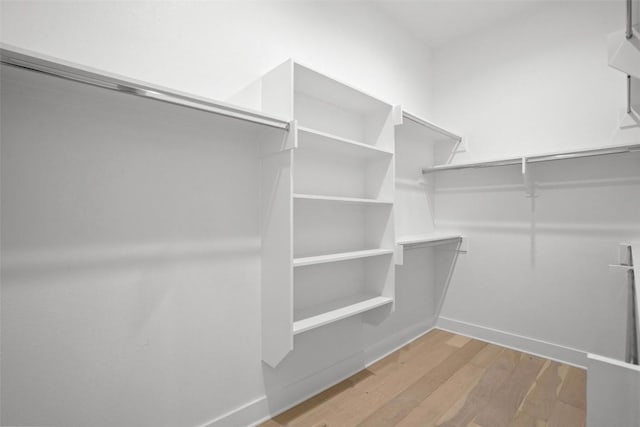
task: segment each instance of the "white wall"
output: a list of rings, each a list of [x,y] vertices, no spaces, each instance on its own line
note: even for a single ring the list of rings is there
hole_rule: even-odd
[[[85,65],[211,98],[225,100],[268,71],[291,57],[386,100],[406,106],[417,114],[429,114],[429,51],[394,22],[364,2],[230,1],[114,1],[94,2],[72,1],[1,1],[0,37],[2,42]]]
[[[429,178],[436,180],[435,216],[437,228],[459,231],[468,236],[469,253],[460,257],[442,313],[443,317],[584,351],[620,357],[624,348],[624,278],[606,267],[617,260],[617,243],[640,237],[640,155],[636,153],[624,156],[534,165],[531,169],[536,187],[536,198],[526,198],[519,167],[453,172]],[[624,2],[552,2],[514,22],[508,22],[443,47],[434,52],[434,117],[464,134],[469,151],[457,161],[527,154],[603,145],[626,140],[640,140],[637,131],[613,138],[625,106],[625,76],[607,66],[606,34],[624,26]]]
[[[367,362],[430,327],[433,299],[422,283],[406,283],[397,293],[396,312],[379,326],[365,324],[357,317],[296,337],[296,349],[276,371],[263,366],[260,359],[259,168],[256,138],[250,130],[229,127],[212,116],[41,76],[22,81],[19,72],[12,69],[2,75],[2,425],[113,425],[196,426],[245,406],[241,416],[223,419],[221,425],[244,425],[362,368]],[[2,2],[2,42],[156,84],[224,100],[274,66],[292,57],[423,115],[429,111],[429,55],[416,42],[378,12],[362,3],[118,2]]]
[[[2,361],[2,425],[197,425],[262,394],[259,342],[260,274],[258,133],[252,127],[211,115],[4,66],[2,70],[2,186]]]
[[[433,89],[434,119],[463,133],[471,156],[476,159],[604,145],[609,142],[626,107],[626,80],[621,73],[607,66],[606,34],[624,27],[624,1],[561,1],[557,2],[542,2],[537,10],[512,21],[493,26],[492,29],[441,47],[433,51]]]

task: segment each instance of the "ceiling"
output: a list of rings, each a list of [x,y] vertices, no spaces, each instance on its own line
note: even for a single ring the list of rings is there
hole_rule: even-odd
[[[541,5],[542,1],[518,0],[386,0],[377,0],[377,4],[382,11],[389,15],[417,38],[430,47],[435,48],[463,37],[490,27],[500,22],[505,21],[526,13]]]

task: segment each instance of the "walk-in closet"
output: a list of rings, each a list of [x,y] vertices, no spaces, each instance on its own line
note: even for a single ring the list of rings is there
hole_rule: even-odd
[[[640,297],[637,281],[640,258],[640,3],[636,0],[474,0],[160,1],[0,0],[0,425],[79,427],[346,427],[350,426],[569,427],[640,427]]]

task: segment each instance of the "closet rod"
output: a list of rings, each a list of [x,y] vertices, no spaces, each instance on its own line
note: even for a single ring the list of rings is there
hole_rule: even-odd
[[[631,39],[633,36],[633,0],[627,0],[626,3],[626,34],[625,34],[627,39]]]
[[[145,98],[207,112],[261,125],[285,130],[289,129],[289,121],[228,104],[190,95],[99,71],[86,68],[59,60],[12,47],[10,49],[4,45],[0,49],[0,62],[7,65],[41,73],[73,81],[122,92]]]
[[[580,150],[538,155],[526,156],[481,162],[436,166],[429,168],[424,168],[421,173],[426,174],[442,171],[478,168],[483,168],[512,165],[522,165],[523,162],[532,163],[563,160],[626,153],[631,152],[640,151],[640,144],[632,144],[628,145],[623,145],[593,149]]]
[[[403,117],[414,122],[418,124],[426,127],[447,137],[455,140],[460,142],[463,138],[442,128],[419,117],[405,111],[403,111]]]

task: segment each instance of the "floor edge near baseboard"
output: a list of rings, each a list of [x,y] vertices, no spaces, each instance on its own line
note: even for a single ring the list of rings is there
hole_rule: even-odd
[[[434,329],[434,319],[430,319],[407,327],[388,338],[379,342],[348,358],[334,364],[310,376],[285,386],[277,392],[278,396],[262,396],[199,426],[201,427],[216,427],[245,425],[250,426],[255,426],[286,411],[323,391],[328,389],[364,369],[419,338]],[[312,382],[317,382],[317,378],[322,376],[334,377],[327,381],[323,381],[321,387],[314,387],[313,391],[300,393],[300,389],[311,388],[307,385]],[[281,400],[287,403],[275,410],[270,410],[269,403],[270,398],[274,400]],[[363,352],[365,357],[365,365],[362,365]],[[286,396],[302,396],[294,399]]]
[[[443,330],[494,344],[507,348],[527,353],[573,366],[586,369],[587,363],[587,352],[564,346],[516,334],[445,317],[439,317],[436,323],[436,328]]]

